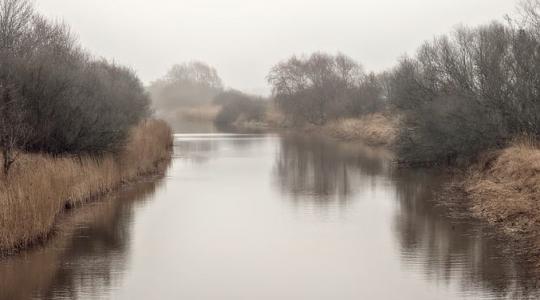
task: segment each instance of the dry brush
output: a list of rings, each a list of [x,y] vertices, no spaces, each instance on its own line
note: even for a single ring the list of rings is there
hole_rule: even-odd
[[[131,131],[128,141],[119,153],[99,156],[73,156],[55,157],[44,154],[21,154],[20,158],[13,166],[9,176],[3,177],[0,182],[0,251],[4,254],[22,249],[44,240],[54,231],[55,221],[65,208],[79,205],[117,188],[122,184],[133,180],[140,176],[158,171],[169,158],[172,144],[172,135],[169,126],[162,121],[150,120],[142,122]]]

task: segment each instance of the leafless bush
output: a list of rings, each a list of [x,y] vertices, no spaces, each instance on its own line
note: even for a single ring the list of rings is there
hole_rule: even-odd
[[[413,163],[453,162],[462,158],[472,157],[481,150],[502,145],[516,134],[527,133],[536,135],[540,134],[540,53],[540,42],[533,31],[515,28],[496,23],[477,28],[460,28],[451,35],[443,36],[423,45],[418,52],[415,58],[404,58],[391,75],[389,96],[392,106],[405,113],[398,145],[398,151],[403,161]]]
[[[227,127],[231,126],[240,119],[247,122],[252,121],[263,121],[265,116],[266,104],[263,99],[251,96],[235,90],[231,90],[220,93],[216,96],[214,102],[217,105],[221,106],[221,110],[216,117],[215,122],[217,125]]]
[[[55,154],[68,153],[102,153],[117,150],[122,146],[131,128],[149,113],[149,99],[141,83],[133,71],[127,68],[101,60],[97,60],[81,48],[67,25],[48,21],[34,12],[30,0],[0,0],[0,91],[2,95],[0,111],[4,116],[0,124],[1,139],[0,144],[4,153],[9,152],[14,153],[16,149],[37,152],[46,152]],[[9,168],[11,158],[4,161],[4,168]]]

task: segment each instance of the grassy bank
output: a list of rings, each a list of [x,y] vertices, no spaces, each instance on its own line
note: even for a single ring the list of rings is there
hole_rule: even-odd
[[[140,176],[157,171],[160,164],[168,160],[172,143],[170,129],[165,122],[154,120],[142,121],[132,132],[122,151],[100,157],[83,156],[79,157],[57,157],[41,154],[21,154],[8,176],[0,179],[0,225],[0,252],[7,254],[30,246],[44,240],[54,231],[55,221],[65,208],[81,204],[118,187],[123,183],[133,180]]]
[[[359,141],[371,146],[388,146],[393,144],[397,136],[397,130],[398,122],[397,118],[393,118],[381,113],[376,113],[357,118],[350,118],[333,121],[327,124],[320,129],[325,134],[337,139],[345,141]]]
[[[182,118],[187,120],[200,121],[214,121],[219,112],[222,107],[215,105],[204,105],[200,106],[187,107],[178,109],[175,113],[177,118]]]
[[[534,141],[526,139],[522,139],[513,143],[510,147],[486,156],[483,161],[471,170],[464,182],[465,191],[472,202],[472,210],[475,215],[492,223],[501,225],[505,232],[511,234],[526,234],[538,232],[540,228],[540,172],[540,148]]]
[[[104,197],[102,201],[83,206],[72,213],[67,213],[62,215],[55,226],[55,236],[48,240],[46,246],[26,252],[22,255],[10,257],[2,261],[0,265],[0,277],[2,281],[0,292],[0,299],[36,299],[47,298],[53,286],[58,284],[58,278],[78,278],[88,273],[88,264],[82,262],[99,258],[99,268],[92,268],[92,280],[109,280],[115,277],[114,268],[108,268],[119,253],[124,253],[129,250],[130,233],[132,229],[128,224],[133,222],[134,212],[140,202],[155,192],[163,175],[159,174],[124,188],[119,193],[110,193]],[[61,284],[65,285],[66,290],[73,290],[78,280],[64,280]],[[82,242],[76,238],[81,235],[92,237]],[[78,253],[74,256],[74,247]],[[122,263],[116,267],[123,268]]]
[[[447,206],[453,215],[471,217],[484,221],[495,228],[501,233],[501,237],[512,243],[512,249],[518,254],[540,266],[540,206],[538,201],[540,197],[540,145],[532,138],[519,138],[503,149],[486,152],[480,155],[478,162],[467,169],[452,169],[453,180],[447,182],[445,188],[438,197],[441,204]]]
[[[215,117],[221,116],[226,122],[218,121],[214,120],[215,123],[229,130],[244,132],[261,132],[273,130],[288,130],[315,133],[330,137],[334,139],[342,141],[361,142],[367,145],[374,146],[389,146],[394,144],[398,135],[398,131],[399,121],[398,117],[392,116],[390,112],[380,112],[368,114],[356,117],[341,118],[327,122],[323,125],[316,125],[308,123],[295,124],[278,108],[272,104],[265,103],[265,105],[261,105],[257,113],[252,112],[256,109],[251,109],[246,105],[235,105],[227,104],[223,105]]]

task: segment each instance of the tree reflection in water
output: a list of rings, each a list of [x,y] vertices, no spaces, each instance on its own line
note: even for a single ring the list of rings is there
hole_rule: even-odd
[[[477,221],[469,219],[455,219],[447,216],[447,210],[436,203],[435,198],[446,178],[436,170],[416,170],[396,168],[392,163],[392,157],[384,151],[355,145],[344,145],[322,138],[293,135],[281,138],[274,170],[275,181],[282,193],[288,195],[293,202],[312,201],[322,210],[327,209],[338,202],[344,208],[349,202],[358,200],[359,192],[366,189],[374,190],[382,185],[394,191],[396,207],[393,225],[393,231],[400,246],[401,258],[404,268],[421,271],[429,280],[448,285],[458,278],[464,294],[474,293],[480,289],[500,297],[521,298],[534,298],[538,296],[538,281],[532,273],[531,265],[509,255],[504,243],[494,233]]]
[[[328,205],[337,198],[341,206],[345,206],[354,196],[358,190],[375,184],[377,177],[387,173],[390,166],[389,154],[382,150],[368,148],[360,145],[349,145],[341,144],[319,137],[305,137],[297,135],[286,135],[281,139],[279,152],[276,157],[275,176],[278,186],[284,194],[291,195],[294,201],[315,201],[322,205]]]

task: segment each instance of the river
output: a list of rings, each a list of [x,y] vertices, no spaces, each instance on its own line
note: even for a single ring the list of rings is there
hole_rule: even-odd
[[[120,191],[63,217],[57,235],[43,247],[0,261],[0,299],[188,299],[192,300],[235,299],[315,299],[536,299],[540,295],[537,283],[526,264],[513,256],[504,243],[485,226],[472,220],[448,218],[446,209],[439,206],[434,199],[442,179],[433,171],[396,169],[385,151],[308,136],[267,134],[253,135],[211,133],[211,134],[176,134],[173,159],[165,175],[127,186]]]

